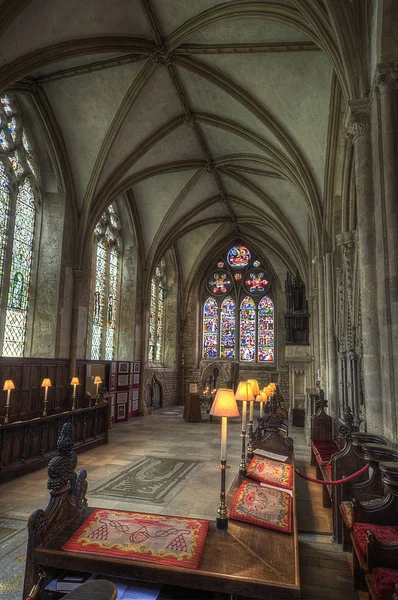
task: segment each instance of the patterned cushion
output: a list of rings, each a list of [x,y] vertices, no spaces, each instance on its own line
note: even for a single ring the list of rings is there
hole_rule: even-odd
[[[340,505],[340,510],[342,514],[346,527],[350,530],[352,530],[353,524],[353,509],[351,501],[343,501]],[[376,498],[366,501],[361,501],[361,504],[367,508],[374,508],[383,502],[383,498]]]
[[[265,483],[288,489],[292,489],[293,485],[293,467],[292,465],[280,462],[254,455],[247,470],[246,477]]]
[[[377,600],[391,600],[393,595],[395,591],[395,585],[398,584],[398,570],[385,568],[375,568],[372,572],[372,579],[374,588],[377,595]]]
[[[365,523],[353,523],[353,532],[355,543],[362,558],[366,563],[367,555],[366,547],[367,545],[367,532],[369,531],[373,533],[380,542],[389,542],[398,541],[398,526],[384,526]]]
[[[289,493],[274,487],[263,487],[259,484],[254,482],[243,481],[233,501],[232,507],[229,515],[231,519],[247,522],[258,526],[288,533],[291,533],[291,507],[292,499]]]

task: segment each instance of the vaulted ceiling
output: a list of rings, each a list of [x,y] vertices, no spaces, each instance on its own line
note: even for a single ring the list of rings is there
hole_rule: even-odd
[[[323,0],[232,1],[228,0],[65,0],[23,0],[1,40],[0,82],[15,84],[16,80],[40,91],[47,114],[53,118],[69,170],[76,208],[88,235],[105,206],[116,198],[127,203],[135,221],[135,232],[149,266],[155,264],[165,250],[173,246],[179,251],[183,277],[188,280],[200,255],[232,233],[262,246],[279,273],[298,267],[303,272],[308,266],[309,232],[313,232],[316,245],[321,238],[331,99],[338,85],[347,93],[341,74],[333,75],[341,66],[330,32],[322,23],[332,19]],[[311,7],[315,16],[312,22],[306,13]]]

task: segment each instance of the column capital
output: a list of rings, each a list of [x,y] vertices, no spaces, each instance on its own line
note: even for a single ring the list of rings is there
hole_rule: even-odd
[[[353,231],[349,231],[339,234],[336,235],[336,242],[337,246],[353,246],[356,244],[357,236],[357,231],[355,230],[351,230]]]
[[[377,65],[377,72],[375,80],[375,86],[379,88],[379,90],[389,88],[394,89],[398,89],[398,61],[390,63],[381,63]]]
[[[368,98],[363,98],[361,99],[349,101],[349,106],[346,117],[346,131],[348,136],[352,136],[353,143],[362,136],[370,133],[370,115],[369,102]]]
[[[317,256],[312,259],[312,264],[317,265],[317,266],[322,264],[323,258],[322,256]]]

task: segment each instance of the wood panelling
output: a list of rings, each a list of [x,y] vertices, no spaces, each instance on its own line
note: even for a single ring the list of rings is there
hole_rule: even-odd
[[[47,414],[51,415],[70,410],[72,406],[72,388],[70,384],[70,361],[66,359],[1,358],[0,359],[0,422],[4,422],[6,394],[2,390],[5,379],[12,379],[16,389],[11,391],[10,401],[9,422],[24,421],[40,417],[43,411],[44,389],[40,386],[44,378],[50,378],[52,385],[48,390],[48,397]],[[80,384],[77,388],[77,407],[85,407],[89,405],[85,397],[85,392],[87,365],[105,365],[105,370],[109,370],[109,362],[103,361],[77,361],[76,374],[79,378]]]
[[[75,452],[82,452],[100,444],[106,443],[108,439],[108,412],[109,408],[106,403],[98,406],[60,413],[27,421],[22,421],[0,426],[0,483],[4,482],[42,467],[48,464],[49,460],[56,452],[56,445],[63,423],[71,422],[73,430],[74,448]]]

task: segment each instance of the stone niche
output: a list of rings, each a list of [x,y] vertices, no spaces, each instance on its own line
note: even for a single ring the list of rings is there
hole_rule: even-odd
[[[285,359],[289,372],[289,404],[290,408],[305,409],[306,393],[308,385],[311,381],[314,358],[312,355],[310,346],[301,346],[287,345],[285,348]]]
[[[239,361],[218,359],[212,360],[203,359],[200,363],[200,381],[203,385],[206,382],[213,382],[215,372],[217,375],[216,384],[217,388],[224,388],[235,389],[238,381],[239,373]]]

